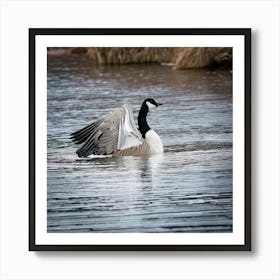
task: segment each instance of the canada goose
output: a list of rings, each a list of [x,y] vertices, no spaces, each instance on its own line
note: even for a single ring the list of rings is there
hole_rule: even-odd
[[[139,129],[136,128],[133,116],[133,110],[131,106],[126,104],[100,118],[95,122],[71,134],[72,141],[76,144],[80,144],[84,143],[76,152],[79,157],[86,157],[92,154],[97,155],[129,156],[137,156],[141,155],[163,153],[163,148],[162,141],[156,132],[150,128],[147,122],[146,117],[149,111],[150,110],[163,104],[158,103],[152,98],[144,99],[138,115],[138,123]]]

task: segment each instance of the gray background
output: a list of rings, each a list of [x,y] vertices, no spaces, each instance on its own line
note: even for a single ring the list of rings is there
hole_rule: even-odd
[[[44,3],[40,1],[5,1],[1,1],[1,130],[1,227],[1,256],[0,279],[7,279],[268,279],[280,280],[279,262],[279,221],[279,98],[279,1],[171,1],[154,1],[154,5],[143,0],[138,6],[136,2],[111,4],[108,0],[100,4],[93,1],[49,1]],[[176,28],[181,27],[249,27],[253,28],[252,67],[252,155],[253,178],[252,182],[253,198],[253,252],[172,252],[168,253],[146,252],[64,252],[40,253],[28,252],[28,32],[27,27],[172,27]]]

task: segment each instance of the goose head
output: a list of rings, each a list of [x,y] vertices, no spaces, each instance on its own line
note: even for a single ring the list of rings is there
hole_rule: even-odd
[[[147,106],[148,111],[161,105],[163,104],[157,102],[152,98],[148,98],[146,99],[145,99],[142,105],[143,106]]]

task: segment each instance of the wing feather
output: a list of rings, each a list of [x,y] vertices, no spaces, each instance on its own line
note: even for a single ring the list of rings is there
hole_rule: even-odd
[[[130,147],[135,146],[142,144],[143,139],[137,128],[136,128],[133,116],[133,112],[131,106],[125,104],[121,107],[105,115],[99,119],[95,122],[90,124],[83,128],[71,134],[71,137],[70,137],[75,144],[80,144],[84,143],[77,151],[78,157],[86,157],[92,154],[101,155],[107,155],[115,153],[118,150],[122,150]]]

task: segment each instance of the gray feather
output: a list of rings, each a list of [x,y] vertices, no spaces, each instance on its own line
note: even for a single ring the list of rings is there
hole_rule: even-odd
[[[120,141],[125,143],[125,139],[122,139],[123,135],[122,134],[120,138],[120,130],[123,129],[125,118],[129,116],[129,124],[132,130],[129,135],[134,137],[136,142],[141,143],[143,140],[141,135],[137,129],[134,122],[132,108],[128,105],[124,105],[117,109],[112,112],[107,114],[99,119],[94,123],[92,123],[85,127],[71,134],[71,137],[70,137],[75,144],[80,144],[84,143],[77,151],[78,157],[86,157],[92,154],[99,155],[108,155],[116,153],[119,149],[118,148],[123,144],[118,142]],[[128,116],[126,116],[128,112]]]

